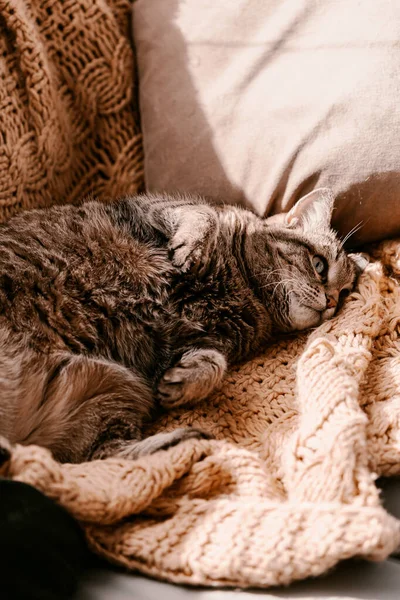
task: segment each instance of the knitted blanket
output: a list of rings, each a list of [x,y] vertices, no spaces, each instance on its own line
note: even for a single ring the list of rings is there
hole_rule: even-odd
[[[41,207],[59,203],[75,202],[92,193],[101,199],[136,192],[142,184],[143,178],[141,138],[135,90],[133,52],[129,41],[130,19],[130,0],[0,0],[0,222],[23,208]]]
[[[172,449],[135,461],[112,459],[79,465],[59,465],[43,448],[0,445],[0,474],[34,485],[66,507],[81,522],[93,550],[117,564],[175,582],[206,585],[271,586],[322,573],[341,560],[357,555],[376,560],[383,559],[400,544],[400,523],[383,510],[375,483],[376,477],[400,472],[400,342],[399,338],[400,298],[396,277],[400,275],[400,244],[389,242],[375,249],[375,261],[362,277],[357,292],[350,297],[338,317],[310,333],[278,341],[261,357],[230,372],[221,391],[190,411],[175,411],[160,418],[148,432],[193,424],[216,435],[213,441],[188,441]],[[139,190],[143,180],[141,139],[135,92],[133,53],[128,39],[130,0],[0,0],[0,222],[23,208],[77,201],[91,192],[103,200]]]
[[[400,242],[386,242],[374,250],[376,261],[367,268],[357,288],[336,318],[310,333],[281,340],[252,362],[230,372],[221,391],[190,411],[178,411],[162,416],[152,431],[192,424],[214,433],[215,441],[188,441],[166,451],[134,461],[112,459],[77,465],[59,465],[44,448],[16,446],[3,454],[2,475],[32,484],[62,504],[82,523],[92,549],[113,562],[169,581],[204,585],[271,586],[321,574],[341,560],[356,556],[381,561],[397,548],[400,542],[400,523],[382,508],[375,482],[378,475],[393,475],[400,472],[400,289],[394,276],[400,274]]]

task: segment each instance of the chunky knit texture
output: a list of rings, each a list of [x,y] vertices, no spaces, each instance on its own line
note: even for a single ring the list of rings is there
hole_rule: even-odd
[[[76,201],[91,193],[102,199],[137,192],[143,180],[141,139],[135,91],[133,53],[129,40],[130,0],[0,0],[0,222],[22,209]]]
[[[391,241],[374,249],[376,260],[362,276],[359,287],[336,318],[310,333],[280,341],[257,359],[229,373],[222,391],[192,410],[171,412],[159,420],[153,430],[193,424],[214,433],[216,441],[191,441],[136,461],[113,459],[78,465],[58,465],[44,448],[15,446],[2,468],[2,475],[33,484],[66,507],[83,525],[92,548],[112,562],[177,583],[268,587],[323,573],[339,561],[356,555],[375,560],[385,559],[400,544],[400,523],[382,508],[375,482],[377,475],[392,475],[400,473],[400,287],[387,271],[400,272],[400,244]]]

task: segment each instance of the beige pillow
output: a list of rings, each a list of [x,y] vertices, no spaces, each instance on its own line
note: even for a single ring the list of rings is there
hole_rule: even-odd
[[[145,172],[147,187],[151,190],[195,192],[250,206],[260,214],[271,214],[289,209],[300,196],[316,187],[331,187],[337,196],[334,224],[343,235],[362,220],[362,227],[354,239],[366,241],[400,233],[400,3],[393,0],[217,0],[137,0],[134,5],[134,33],[139,65],[140,95],[145,152]]]

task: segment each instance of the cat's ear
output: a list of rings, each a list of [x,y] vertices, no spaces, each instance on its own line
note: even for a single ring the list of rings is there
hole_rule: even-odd
[[[287,225],[300,228],[305,231],[312,231],[316,232],[330,228],[332,213],[334,205],[334,196],[332,192],[329,188],[318,188],[298,200],[291,210],[286,214],[285,221]]]

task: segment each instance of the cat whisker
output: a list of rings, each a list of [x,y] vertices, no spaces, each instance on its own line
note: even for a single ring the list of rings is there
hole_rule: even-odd
[[[256,276],[262,276],[266,275],[271,276],[275,274],[280,275],[284,269],[283,268],[279,268],[271,271],[267,270],[269,269],[264,269],[256,273]]]
[[[307,296],[307,288],[300,283],[297,278],[286,278],[278,282],[273,281],[266,284],[262,286],[262,290],[268,287],[274,286],[272,293],[272,297],[274,297],[280,285],[285,286],[290,283],[294,283],[296,287],[296,293],[301,294],[305,299]],[[285,289],[286,293],[290,291]]]
[[[345,245],[348,240],[364,226],[364,221],[362,220],[349,231],[346,235],[341,242],[342,247]]]
[[[292,282],[296,282],[296,279],[294,278],[287,278],[279,281],[274,280],[267,283],[262,286],[261,285],[261,289],[264,289],[268,287],[275,286],[276,288],[276,286]]]

